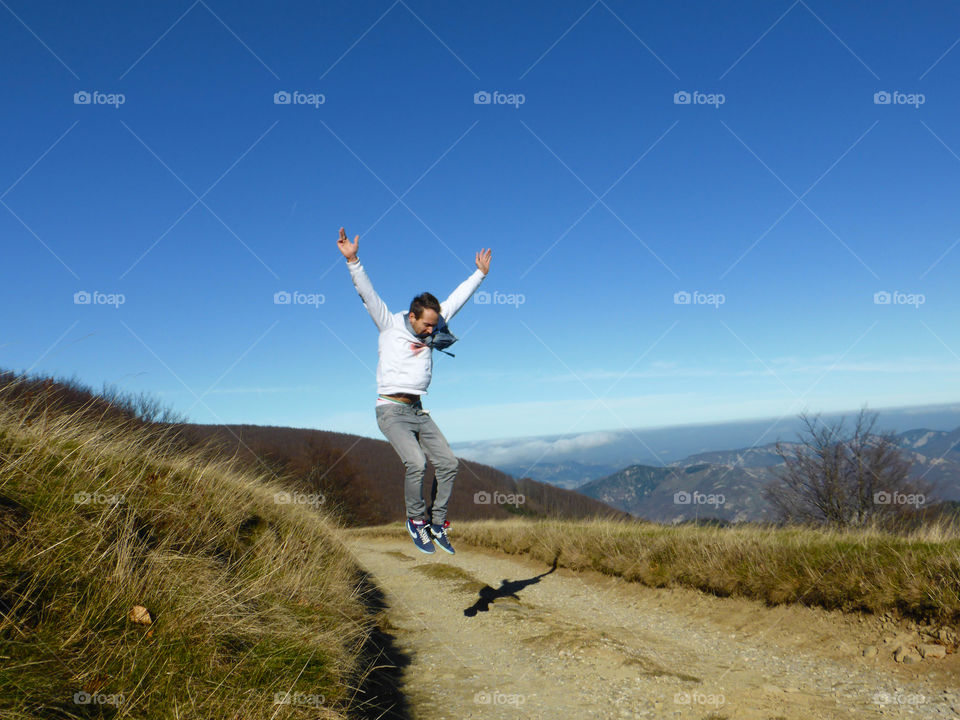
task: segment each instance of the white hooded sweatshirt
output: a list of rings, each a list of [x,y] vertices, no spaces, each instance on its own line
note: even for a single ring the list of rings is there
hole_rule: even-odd
[[[432,376],[432,348],[424,343],[408,329],[405,320],[410,310],[391,314],[386,305],[376,293],[359,259],[347,263],[353,282],[365,306],[380,332],[378,343],[377,390],[379,394],[403,393],[425,395]],[[456,314],[475,292],[485,277],[481,270],[477,269],[442,302],[440,314],[447,323]],[[378,405],[390,402],[378,398]]]

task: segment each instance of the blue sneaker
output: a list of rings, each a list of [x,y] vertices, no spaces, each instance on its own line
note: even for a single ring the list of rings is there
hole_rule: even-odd
[[[412,538],[417,549],[426,554],[433,554],[435,549],[428,533],[428,526],[425,520],[409,518],[406,522],[406,527]]]
[[[450,554],[455,554],[455,551],[448,539],[446,532],[446,530],[450,525],[449,521],[444,521],[443,525],[432,524],[429,529],[430,534],[437,545],[446,552]]]

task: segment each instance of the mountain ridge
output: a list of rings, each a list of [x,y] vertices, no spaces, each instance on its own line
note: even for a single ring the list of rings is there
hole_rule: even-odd
[[[634,464],[574,486],[580,492],[633,515],[657,522],[677,522],[710,518],[731,522],[773,520],[771,509],[762,498],[762,488],[777,477],[777,468],[784,463],[776,452],[776,441],[760,446],[721,451],[700,452],[662,466]],[[950,432],[918,428],[893,435],[893,439],[912,463],[910,476],[932,483],[936,500],[960,500],[960,427]],[[795,442],[782,442],[781,446],[789,453],[801,445]]]

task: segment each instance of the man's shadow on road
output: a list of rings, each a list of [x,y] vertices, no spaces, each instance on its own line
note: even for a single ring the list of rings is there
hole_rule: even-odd
[[[514,581],[503,579],[499,588],[494,589],[487,584],[479,590],[479,598],[472,606],[464,610],[464,616],[473,617],[479,612],[487,612],[491,604],[499,598],[511,597],[519,601],[518,592],[530,585],[538,583],[541,578],[554,572],[557,568],[558,560],[558,555],[553,561],[551,569],[541,574],[527,579]]]

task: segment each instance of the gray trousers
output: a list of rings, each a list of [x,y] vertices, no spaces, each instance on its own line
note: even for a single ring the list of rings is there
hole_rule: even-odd
[[[445,438],[429,414],[418,405],[393,404],[376,406],[376,415],[379,428],[398,454],[405,467],[404,493],[407,518],[426,518],[426,504],[422,496],[422,488],[427,458],[434,465],[436,478],[436,495],[432,509],[432,523],[443,524],[458,468],[458,461]]]

